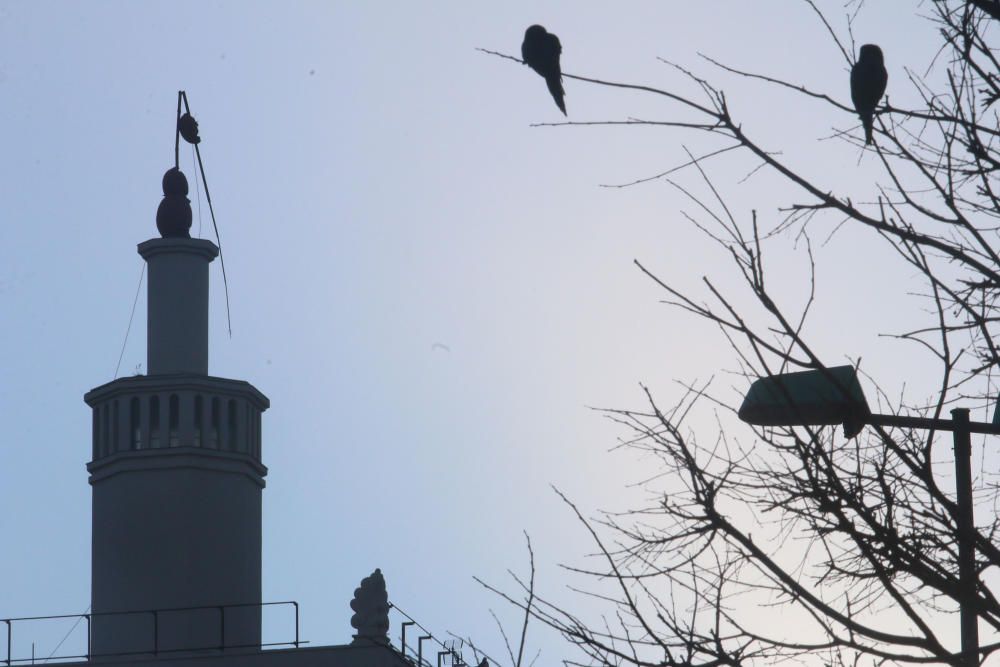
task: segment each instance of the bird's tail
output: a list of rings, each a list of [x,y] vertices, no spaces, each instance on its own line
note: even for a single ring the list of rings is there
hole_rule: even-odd
[[[564,99],[565,93],[562,84],[561,77],[547,77],[546,81],[548,89],[558,107],[564,115],[567,115]]]
[[[866,141],[866,146],[870,146],[873,142],[873,125],[874,119],[872,115],[861,116],[861,119],[865,133]]]

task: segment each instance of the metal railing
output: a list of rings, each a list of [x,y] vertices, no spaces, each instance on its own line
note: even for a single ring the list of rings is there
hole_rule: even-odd
[[[445,667],[446,658],[451,667],[471,667],[465,660],[462,649],[465,642],[452,633],[447,633],[452,636],[452,640],[437,638],[433,633],[394,603],[389,602],[390,610],[394,610],[407,620],[400,622],[399,649],[390,643],[390,647],[404,660],[415,667],[435,667],[425,656],[423,644],[427,640],[437,644],[442,650],[436,651],[436,667]],[[416,651],[412,651],[413,647],[407,643],[407,627],[415,626],[426,634],[418,636]],[[479,649],[469,643],[468,647],[474,651],[477,661],[485,659],[490,667],[501,665]],[[406,652],[409,647],[411,652]]]
[[[259,648],[279,646],[292,646],[298,649],[304,642],[300,640],[299,607],[297,601],[279,601],[275,602],[196,606],[123,611],[24,617],[0,619],[6,627],[6,656],[0,663],[7,667],[22,663],[36,662],[37,658],[13,658],[14,623],[21,622],[44,621],[63,619],[82,619],[86,621],[87,651],[83,654],[53,655],[42,660],[46,662],[52,660],[61,661],[81,659],[88,661],[95,657],[113,657],[133,655],[158,655],[168,653],[211,650],[221,651],[240,648]],[[290,641],[272,642],[257,642],[249,644],[230,644],[226,642],[226,609],[256,608],[261,610],[265,607],[292,605],[294,613],[294,639]],[[148,650],[94,653],[92,649],[93,631],[92,619],[103,617],[142,616],[147,615],[152,618],[152,647]],[[187,646],[167,648],[160,648],[160,618],[164,613],[217,610],[219,615],[219,644],[208,646]]]

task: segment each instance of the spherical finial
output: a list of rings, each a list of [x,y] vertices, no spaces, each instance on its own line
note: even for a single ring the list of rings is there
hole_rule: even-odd
[[[162,185],[164,196],[160,203],[156,215],[156,226],[163,238],[190,238],[189,230],[192,223],[192,211],[190,203],[187,197],[188,189],[187,179],[178,168],[174,167],[168,170],[163,176]]]
[[[187,196],[189,191],[187,179],[183,173],[178,168],[174,167],[165,172],[162,181],[162,187],[164,195],[172,195]]]

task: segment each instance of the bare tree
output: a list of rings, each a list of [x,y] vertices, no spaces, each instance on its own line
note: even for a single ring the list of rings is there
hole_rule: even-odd
[[[517,642],[516,654],[508,630],[491,608],[490,613],[494,620],[504,644],[511,667],[534,667],[541,651],[537,649],[530,661],[525,662],[525,652],[530,621],[535,613],[535,572],[534,552],[529,534],[525,533],[529,569],[527,580],[508,569],[508,573],[525,594],[515,605],[521,608],[522,613]],[[452,637],[460,643],[461,648],[468,647],[472,655],[474,663],[480,667],[502,667],[503,662],[489,656],[469,636],[463,637],[449,631]],[[477,582],[490,590],[495,589],[477,577],[473,577]],[[454,664],[465,664],[464,659],[452,662]]]
[[[949,480],[934,463],[950,454],[950,442],[939,434],[895,428],[867,428],[850,441],[828,427],[754,427],[752,443],[733,434],[734,400],[711,385],[689,386],[668,409],[649,395],[646,409],[607,411],[632,433],[626,443],[660,457],[659,492],[647,506],[626,513],[588,518],[566,499],[595,540],[601,565],[583,571],[609,611],[596,622],[532,592],[531,616],[560,631],[587,656],[577,664],[700,666],[773,664],[964,664],[957,642],[958,578],[958,509]],[[606,122],[705,133],[724,140],[716,150],[686,157],[683,167],[702,180],[699,191],[671,179],[675,169],[656,176],[672,183],[700,212],[691,220],[724,248],[753,298],[750,303],[732,297],[733,290],[706,276],[703,294],[688,294],[637,262],[676,307],[717,325],[730,343],[743,390],[755,379],[790,371],[828,367],[803,334],[811,304],[791,312],[771,290],[763,249],[772,235],[794,233],[807,240],[810,225],[822,217],[871,231],[873,243],[902,258],[922,280],[928,319],[919,328],[891,334],[939,369],[940,384],[932,401],[909,402],[879,394],[880,404],[895,413],[939,417],[956,404],[979,409],[996,401],[994,377],[1000,359],[993,337],[999,317],[1000,257],[996,252],[1000,125],[995,109],[1000,93],[1000,67],[989,39],[1000,27],[1000,4],[993,0],[937,0],[917,4],[939,28],[940,50],[926,74],[907,69],[908,81],[889,84],[913,86],[923,103],[902,109],[886,101],[876,109],[874,145],[867,149],[845,86],[821,91],[706,59],[706,69],[795,92],[804,104],[831,104],[855,125],[836,134],[845,147],[878,161],[881,177],[869,193],[838,191],[838,184],[820,181],[784,157],[764,149],[731,113],[725,92],[691,70],[678,67],[698,94],[563,75],[579,83],[635,90],[669,99],[678,115],[661,120],[626,120]],[[755,214],[732,211],[710,163],[742,153],[791,186],[779,220],[766,224]],[[980,511],[973,538],[977,577],[974,602],[982,637],[977,663],[1000,649],[1000,602],[992,588],[992,567],[1000,567],[1000,549],[993,541],[1000,524],[993,513]],[[810,0],[804,0],[842,53],[847,71],[857,49]],[[716,433],[694,432],[687,420],[694,405],[708,402],[720,415]],[[780,611],[796,628],[762,622],[762,607]],[[978,502],[997,501],[996,487],[979,480]],[[524,607],[524,597],[506,593],[507,600]]]

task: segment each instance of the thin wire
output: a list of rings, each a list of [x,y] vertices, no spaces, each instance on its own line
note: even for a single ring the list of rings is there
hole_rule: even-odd
[[[145,260],[143,262],[142,269],[140,275],[139,281],[134,299],[126,332],[115,371],[113,380],[118,377],[118,373],[125,349],[133,320],[136,307],[141,288],[146,266]]]
[[[227,315],[227,324],[229,337],[232,338],[231,318],[229,300],[228,283],[221,241],[214,213],[214,208],[211,201],[209,190],[205,176],[203,165],[200,155],[200,151],[197,144],[195,144],[195,150],[197,157],[202,181],[206,187],[206,199],[208,204],[219,249],[219,257],[222,270],[226,303]]]
[[[194,150],[192,148],[192,169],[196,186],[196,197],[198,212],[199,227],[198,230],[198,239],[202,238],[202,215],[200,203],[200,187],[199,183],[198,172],[194,170],[196,165],[196,159]]]
[[[56,646],[48,657],[43,662],[47,662],[52,659],[55,654],[65,641],[76,628],[80,622],[91,609],[91,605],[88,606],[84,613],[77,617],[77,620]]]
[[[231,318],[229,300],[228,283],[223,254],[221,240],[219,233],[212,203],[198,144],[196,143],[194,146],[202,181],[205,185],[207,203],[208,203],[219,250],[219,257],[222,270],[224,284],[227,315],[227,326],[230,339],[232,338]],[[185,111],[190,114],[189,102],[185,91],[179,91],[183,99]]]

